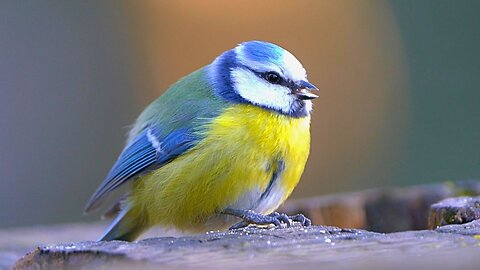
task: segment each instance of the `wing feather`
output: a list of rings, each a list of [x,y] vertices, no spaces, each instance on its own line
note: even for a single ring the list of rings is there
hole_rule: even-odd
[[[164,165],[185,152],[197,143],[198,137],[193,134],[190,129],[177,129],[162,137],[161,133],[155,127],[149,126],[137,135],[125,148],[114,165],[111,169],[106,178],[91,197],[85,208],[86,213],[98,207],[105,198],[114,190],[129,180],[134,179],[139,175],[143,174]]]

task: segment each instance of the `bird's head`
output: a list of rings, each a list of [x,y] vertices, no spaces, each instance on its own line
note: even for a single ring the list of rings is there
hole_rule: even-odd
[[[308,82],[305,70],[299,61],[288,51],[276,45],[267,42],[257,41],[243,42],[233,49],[225,52],[216,59],[208,68],[209,79],[213,84],[215,92],[220,96],[232,102],[241,103],[248,103],[294,117],[304,117],[309,115],[312,108],[311,99],[319,97],[309,91],[318,90],[313,84]]]

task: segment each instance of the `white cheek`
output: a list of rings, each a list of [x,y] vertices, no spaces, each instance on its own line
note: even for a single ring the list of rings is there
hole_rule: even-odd
[[[292,105],[295,99],[291,94],[289,89],[283,86],[270,84],[250,71],[242,68],[237,68],[231,72],[235,88],[240,96],[254,104],[264,106],[268,108],[279,110],[287,113],[291,112]]]
[[[310,100],[306,100],[304,101],[305,105],[305,110],[310,113],[312,110],[312,102]]]

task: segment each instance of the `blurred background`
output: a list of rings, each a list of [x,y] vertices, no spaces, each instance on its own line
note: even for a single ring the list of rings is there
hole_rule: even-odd
[[[122,149],[128,127],[145,106],[179,78],[212,61],[217,55],[243,41],[257,39],[277,43],[297,56],[309,72],[309,80],[321,88],[320,98],[315,100],[312,127],[312,153],[303,178],[292,197],[297,198],[376,187],[409,185],[480,177],[480,1],[411,0],[385,1],[257,1],[0,1],[0,227],[98,220],[98,214],[86,217],[82,215],[83,205],[103,179]]]

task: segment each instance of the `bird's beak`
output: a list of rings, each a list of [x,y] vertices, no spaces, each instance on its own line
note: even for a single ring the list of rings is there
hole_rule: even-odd
[[[319,90],[316,86],[305,80],[301,80],[303,81],[299,81],[296,85],[296,89],[294,93],[299,99],[304,100],[309,100],[313,99],[318,98],[318,95],[316,95],[310,92],[315,90],[317,91]]]

